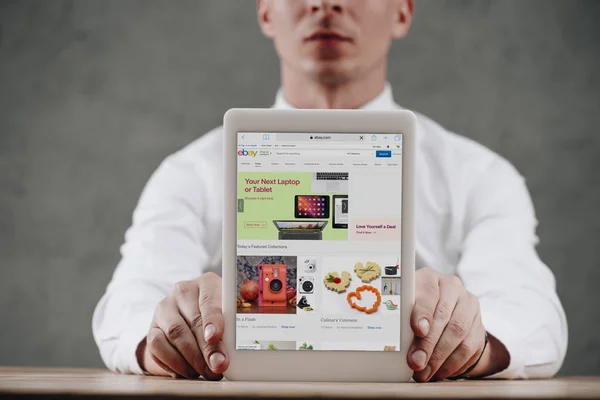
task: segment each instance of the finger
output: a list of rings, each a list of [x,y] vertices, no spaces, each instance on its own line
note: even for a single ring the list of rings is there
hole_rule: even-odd
[[[224,320],[222,314],[222,295],[221,278],[217,275],[213,273],[208,273],[203,275],[199,280],[199,302],[200,312],[202,316],[203,331],[203,338],[207,343],[214,344],[220,341],[222,337],[224,329]]]
[[[439,297],[439,274],[432,270],[428,269],[418,270],[417,275],[415,291],[415,303],[411,315],[411,327],[414,333],[418,337],[424,337],[428,334],[433,316]]]
[[[431,326],[428,335],[423,338],[415,338],[409,352],[410,368],[416,371],[421,371],[416,375],[417,378],[429,375],[429,368],[428,364],[441,335],[450,319],[458,300],[459,288],[453,276],[439,281],[439,298],[433,314]]]
[[[439,379],[445,379],[449,377],[454,377],[459,376],[464,373],[467,369],[475,363],[479,357],[480,354],[483,347],[483,341],[480,341],[480,344],[476,345],[468,344],[463,345],[462,343],[454,352],[463,351],[463,353],[470,353],[473,347],[477,348],[477,349],[470,358],[468,358],[464,364],[460,368],[455,371],[448,374],[443,378]],[[465,355],[460,355],[456,357],[461,359]]]
[[[179,375],[165,364],[152,354],[150,354],[150,356],[155,363],[166,372],[173,378],[175,379],[179,377]]]
[[[201,347],[204,358],[208,365],[211,371],[217,374],[221,374],[225,372],[229,365],[229,358],[223,341],[221,340],[216,343],[210,344],[203,339],[201,341]]]
[[[221,380],[224,376],[220,373],[217,373],[213,372],[207,364],[204,371],[203,376],[206,380],[215,381]]]
[[[434,377],[439,380],[461,375],[472,365],[477,361],[484,347],[485,335],[485,329],[481,323],[479,314],[475,319],[473,326],[472,333],[465,338],[440,367]]]
[[[148,350],[152,357],[165,371],[179,375],[190,379],[198,377],[198,373],[190,366],[182,355],[171,344],[162,330],[156,326],[153,326],[150,330],[147,336],[147,342]]]
[[[429,376],[423,378],[427,381],[434,376],[439,380],[444,379],[449,376],[447,373],[449,368],[453,372],[463,366],[471,356],[471,354],[464,358],[460,359],[454,359],[450,362],[446,363],[448,359],[465,339],[472,336],[472,329],[475,318],[478,314],[477,305],[470,300],[470,294],[466,292],[463,296],[460,296],[450,319],[433,351],[429,364]],[[443,370],[439,372],[440,366],[446,364]],[[470,343],[467,339],[466,343]]]
[[[177,378],[179,375],[151,354],[149,347],[148,333],[140,344],[137,350],[141,350],[142,354],[139,354],[136,350],[136,357],[139,361],[143,371],[152,375],[159,376],[170,376],[173,378]]]
[[[195,338],[188,325],[180,314],[176,301],[172,297],[167,297],[157,306],[155,314],[155,324],[161,329],[172,346],[183,356],[186,361],[197,373],[196,377],[203,372],[203,366],[199,361],[200,351]]]
[[[203,325],[198,302],[199,290],[197,283],[192,281],[182,281],[175,284],[173,291],[173,297],[177,306],[179,313],[189,328],[193,335],[195,340],[195,347],[191,343],[189,351],[194,353],[189,355],[191,359],[186,358],[198,373],[202,374],[206,366],[203,356],[200,349],[200,342],[203,335]]]
[[[204,335],[200,341],[200,347],[206,361],[213,372],[219,374],[223,373],[227,368],[229,364],[228,356],[223,341],[221,340],[224,327],[224,320],[222,315],[221,300],[222,293],[221,286],[221,279],[217,274],[204,274],[199,281],[199,304],[204,330]]]

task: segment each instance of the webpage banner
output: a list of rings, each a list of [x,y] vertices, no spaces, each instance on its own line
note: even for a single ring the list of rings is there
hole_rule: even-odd
[[[347,224],[348,220],[348,180],[339,181],[339,192],[325,193],[319,191],[320,182],[316,180],[316,172],[246,172],[238,174],[238,240],[309,240],[312,231],[314,240],[348,240]],[[348,173],[341,172],[337,174],[347,177]]]
[[[401,195],[400,175],[401,169],[395,172],[383,171],[379,180],[365,171],[349,172],[239,172],[238,177],[238,240],[247,240],[401,240],[400,201],[394,203]],[[351,186],[361,188],[349,194]],[[396,211],[391,213],[377,212],[387,209]]]

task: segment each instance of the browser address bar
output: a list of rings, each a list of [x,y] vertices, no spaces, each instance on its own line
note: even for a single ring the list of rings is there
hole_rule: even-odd
[[[311,149],[324,150],[333,149],[348,150],[346,149],[355,150],[366,150],[374,148],[372,144],[343,143],[313,143],[291,144],[286,144],[279,143],[273,148],[284,149]]]

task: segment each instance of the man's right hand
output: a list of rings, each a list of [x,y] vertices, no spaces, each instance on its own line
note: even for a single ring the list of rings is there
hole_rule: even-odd
[[[160,375],[193,379],[201,375],[208,380],[219,380],[230,363],[222,338],[224,327],[221,304],[222,295],[221,278],[213,273],[206,273],[194,280],[175,283],[172,293],[161,301],[156,308],[149,332],[138,348],[138,360],[145,371],[153,375]]]

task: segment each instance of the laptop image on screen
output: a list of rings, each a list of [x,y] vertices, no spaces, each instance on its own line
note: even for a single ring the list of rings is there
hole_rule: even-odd
[[[306,221],[284,220],[274,220],[273,222],[278,231],[278,240],[322,240],[322,232],[329,221]]]
[[[315,172],[312,174],[311,189],[312,193],[348,193],[349,172]]]

